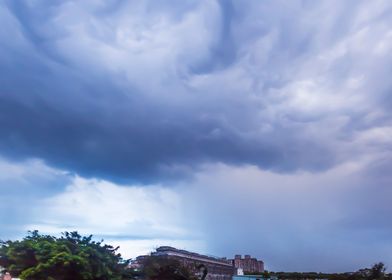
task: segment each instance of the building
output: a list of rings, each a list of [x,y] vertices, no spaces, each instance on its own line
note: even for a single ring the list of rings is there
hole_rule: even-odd
[[[142,265],[145,259],[151,256],[163,257],[178,260],[183,265],[195,273],[200,272],[196,269],[201,263],[207,268],[208,272],[206,280],[230,280],[234,279],[236,280],[261,279],[266,280],[260,275],[242,275],[245,274],[259,274],[264,272],[264,262],[251,257],[250,255],[245,255],[243,259],[241,255],[235,255],[235,259],[230,259],[214,257],[178,249],[168,246],[161,246],[156,249],[156,251],[151,253],[150,255],[137,257],[136,260],[131,263],[131,267],[135,269],[142,269]],[[232,278],[234,274],[236,277],[243,276],[243,278]]]
[[[243,259],[241,255],[235,255],[235,258],[231,260],[232,264],[235,268],[236,270],[240,269],[245,273],[260,273],[264,271],[264,263],[262,260],[258,260],[255,258],[253,258],[249,255],[245,255]]]
[[[182,265],[193,271],[198,272],[197,268],[201,263],[207,268],[208,272],[206,280],[232,280],[232,276],[234,275],[234,268],[231,261],[225,258],[219,258],[182,250],[167,246],[162,246],[158,248],[157,247],[156,252],[151,253],[151,256],[156,256],[175,259],[181,262]],[[140,258],[144,258],[147,256],[141,256]]]

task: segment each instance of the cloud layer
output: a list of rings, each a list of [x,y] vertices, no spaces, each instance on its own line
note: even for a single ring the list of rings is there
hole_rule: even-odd
[[[363,2],[359,1],[291,2],[267,1],[260,3],[253,1],[237,2],[191,1],[175,5],[165,2],[158,4],[154,2],[88,1],[81,5],[70,1],[46,2],[5,1],[0,7],[2,21],[0,57],[1,63],[0,121],[1,127],[0,143],[1,153],[8,158],[21,159],[31,157],[41,158],[51,165],[91,177],[95,176],[115,180],[153,181],[188,176],[201,164],[219,162],[237,165],[253,164],[262,168],[282,172],[301,170],[324,170],[351,158],[365,148],[358,141],[377,130],[382,134],[390,134],[390,88],[391,42],[390,19],[391,5],[386,1]]]

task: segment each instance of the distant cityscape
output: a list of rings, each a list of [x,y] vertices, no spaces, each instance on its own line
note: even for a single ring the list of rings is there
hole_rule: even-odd
[[[387,272],[384,263],[380,262],[369,268],[362,268],[354,272],[333,273],[311,272],[274,272],[265,270],[263,261],[248,255],[236,255],[232,258],[210,256],[162,245],[148,255],[139,256],[133,260],[123,260],[113,247],[96,243],[88,237],[82,237],[75,232],[67,235],[67,239],[57,239],[53,237],[40,235],[37,231],[33,233],[22,241],[8,241],[6,246],[1,247],[4,251],[0,257],[0,280],[13,280],[28,279],[32,280],[55,279],[99,279],[112,280],[116,279],[153,280],[286,280],[392,280],[392,274]],[[58,253],[59,248],[53,245],[61,244],[61,249],[67,250],[70,257],[77,256],[76,260],[81,260],[81,256],[85,257],[83,265],[75,266],[78,262],[57,262],[50,266],[53,259],[51,255],[54,251],[54,261],[59,256],[67,256],[65,252]],[[45,250],[39,252],[30,246],[33,239],[38,248],[44,245]],[[91,274],[86,278],[86,272],[97,271],[95,275]],[[108,272],[104,276],[102,272],[106,267]],[[71,245],[74,251],[72,253],[67,245]],[[37,271],[40,273],[31,275],[26,274]],[[84,254],[78,254],[80,248]],[[85,255],[86,249],[90,253]],[[100,249],[101,256],[97,254]]]
[[[156,251],[148,255],[143,255],[136,258],[131,264],[132,267],[137,269],[140,268],[145,260],[150,257],[159,257],[177,260],[184,266],[191,270],[195,270],[198,265],[203,264],[208,270],[207,280],[229,280],[252,279],[263,279],[260,275],[264,270],[264,261],[253,258],[249,255],[245,255],[243,259],[241,254],[235,255],[233,259],[229,259],[225,257],[222,258],[204,255],[197,253],[179,249],[168,246],[161,246],[156,249]],[[249,274],[256,274],[253,276]]]

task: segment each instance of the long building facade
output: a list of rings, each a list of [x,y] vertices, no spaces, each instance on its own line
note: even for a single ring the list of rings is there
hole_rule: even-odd
[[[234,274],[235,270],[233,266],[231,261],[225,258],[220,258],[203,255],[196,253],[178,249],[172,247],[166,246],[162,246],[158,248],[157,247],[156,252],[151,253],[152,256],[158,256],[170,258],[175,259],[181,262],[185,266],[194,271],[197,271],[197,265],[203,264],[207,268],[208,272],[206,280],[231,280]]]
[[[203,265],[207,268],[208,272],[206,280],[232,280],[232,277],[238,274],[242,275],[245,273],[259,273],[264,271],[264,265],[263,261],[253,258],[249,255],[245,255],[243,259],[241,255],[235,255],[234,259],[221,258],[209,256],[174,248],[169,246],[162,246],[155,249],[157,250],[149,255],[139,256],[130,266],[137,269],[141,268],[145,260],[151,256],[167,258],[176,260],[193,272],[200,275],[200,271],[197,269],[199,265]]]

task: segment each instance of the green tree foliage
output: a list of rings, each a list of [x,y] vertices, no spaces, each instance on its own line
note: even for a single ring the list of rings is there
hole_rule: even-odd
[[[369,277],[367,278],[372,280],[375,279],[383,279],[387,276],[385,274],[386,268],[384,264],[380,262],[374,265],[373,266],[370,270]]]
[[[328,279],[335,280],[392,280],[392,275],[386,273],[386,269],[385,265],[381,262],[375,264],[370,268],[364,268],[352,273],[334,274]]]
[[[0,266],[4,268],[12,274],[26,280],[74,280],[78,279],[85,280],[112,280],[133,279],[131,272],[127,269],[128,265],[128,261],[124,261],[117,252],[118,248],[103,244],[92,240],[92,236],[82,236],[75,232],[66,232],[59,238],[47,235],[42,235],[35,231],[31,231],[22,241],[8,241],[0,243]]]
[[[163,257],[152,256],[145,259],[143,263],[143,270],[142,274],[145,279],[152,280],[196,280],[199,279],[195,277],[194,272],[190,270],[186,267],[181,264],[178,260],[170,259]]]
[[[318,279],[341,280],[392,280],[392,275],[386,273],[386,268],[384,264],[380,262],[375,264],[370,268],[361,269],[355,272],[339,273],[328,273],[306,272],[273,272],[270,274],[277,277],[280,279],[300,280],[307,279]]]
[[[357,278],[354,279],[374,280],[381,280],[387,277],[388,277],[385,273],[386,269],[384,264],[380,262],[375,264],[370,268],[368,268],[362,269],[358,271],[353,275]]]

